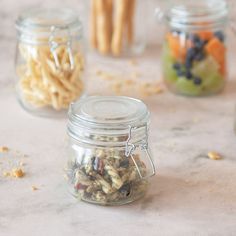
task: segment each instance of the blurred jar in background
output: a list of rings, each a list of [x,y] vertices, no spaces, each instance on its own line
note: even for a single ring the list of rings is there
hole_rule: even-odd
[[[228,6],[225,0],[219,0],[211,1],[199,0],[197,1],[174,1],[164,13],[164,19],[167,24],[167,30],[163,44],[163,52],[162,61],[164,80],[167,86],[172,92],[184,95],[193,96],[211,95],[222,91],[226,83],[227,77],[227,52],[226,29],[228,22]]]
[[[18,41],[16,55],[16,74],[17,72],[16,88],[18,99],[23,108],[32,113],[44,116],[52,116],[60,114],[64,114],[71,102],[81,97],[84,93],[85,86],[83,78],[85,57],[84,56],[84,44],[82,38],[82,26],[77,13],[69,9],[31,9],[21,14],[16,21],[16,25],[18,36]]]
[[[98,51],[100,54],[104,55],[123,56],[139,54],[145,50],[147,39],[148,17],[148,2],[141,0],[90,0],[90,41],[91,47]]]

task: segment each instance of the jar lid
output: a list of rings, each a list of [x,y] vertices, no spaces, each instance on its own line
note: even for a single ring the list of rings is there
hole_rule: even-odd
[[[82,26],[78,16],[78,13],[70,9],[64,8],[52,9],[48,9],[38,8],[36,9],[32,9],[25,11],[17,18],[16,23],[16,27],[19,32],[30,35],[50,36],[52,30],[59,34],[65,34],[68,30],[72,34],[75,32],[81,31]]]
[[[180,0],[172,4],[171,4],[167,11],[166,16],[166,20],[170,23],[172,27],[176,28],[185,29],[183,28],[196,30],[204,28],[216,28],[221,27],[227,22],[228,18],[228,6],[225,0],[211,0],[207,1],[203,0],[192,1],[194,0],[186,1]]]
[[[134,136],[132,136],[138,138],[146,134],[144,128],[149,122],[149,112],[146,106],[142,101],[132,98],[120,96],[92,96],[72,104],[69,110],[69,116],[68,131],[69,135],[86,142],[97,141],[105,142],[110,141],[122,141],[123,142],[127,140],[127,136],[129,132],[130,127],[134,127],[136,128]],[[99,140],[95,138],[99,135]],[[113,140],[111,137],[117,137]],[[116,138],[119,136],[119,140]],[[94,139],[94,135],[96,136]]]

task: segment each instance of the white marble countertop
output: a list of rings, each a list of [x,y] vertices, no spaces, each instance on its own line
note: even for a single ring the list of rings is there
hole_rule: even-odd
[[[236,235],[236,229],[236,138],[233,132],[234,108],[236,100],[236,86],[234,81],[229,81],[227,88],[221,95],[203,98],[187,98],[173,95],[168,92],[145,98],[144,99],[152,113],[152,128],[151,137],[155,161],[158,167],[158,173],[152,180],[150,189],[144,198],[132,204],[119,207],[100,207],[77,201],[68,194],[63,177],[63,168],[66,161],[66,155],[64,151],[66,118],[58,120],[35,117],[25,112],[17,103],[12,86],[7,83],[2,83],[0,90],[0,105],[1,109],[0,124],[0,144],[8,146],[12,149],[9,155],[0,155],[0,173],[4,170],[5,164],[23,160],[25,164],[26,177],[16,180],[0,177],[0,236],[5,236],[25,235],[23,236],[40,235],[58,236],[68,235],[149,235]],[[102,83],[100,78],[96,78],[95,74],[98,69],[111,71],[116,74],[121,73],[121,68],[126,68],[122,73],[127,74],[138,73],[140,82],[159,78],[158,60],[155,59],[159,51],[148,53],[137,60],[137,66],[131,65],[128,59],[118,60],[102,59],[95,55],[90,55],[89,60],[90,68],[88,78],[89,86],[89,93],[105,94],[112,90],[105,89],[104,85],[113,87],[114,81],[110,81]],[[215,161],[207,158],[206,153],[211,150],[218,151],[223,155],[223,160]],[[141,96],[132,85],[132,89],[121,93]],[[30,190],[32,185],[38,186],[39,190],[35,191]],[[1,64],[1,71],[6,64],[2,59]],[[23,159],[20,154],[28,154]]]
[[[153,178],[147,195],[142,199],[129,205],[118,207],[100,207],[77,201],[68,194],[63,176],[63,168],[67,159],[64,149],[65,142],[66,119],[51,119],[36,117],[25,112],[16,101],[13,88],[14,70],[13,62],[14,54],[14,32],[11,28],[15,14],[30,4],[29,0],[19,1],[12,10],[12,1],[5,1],[1,4],[5,6],[0,12],[2,28],[0,35],[0,105],[1,109],[0,118],[0,146],[5,145],[11,148],[10,154],[0,154],[0,236],[15,236],[19,235],[28,236],[63,236],[72,235],[87,236],[94,235],[98,236],[115,235],[155,236],[176,235],[236,236],[236,137],[233,131],[233,123],[236,116],[234,110],[236,102],[236,70],[232,60],[230,66],[230,80],[224,92],[216,96],[201,98],[187,98],[171,94],[167,91],[154,96],[145,96],[141,93],[139,84],[149,81],[160,81],[159,52],[157,48],[151,49],[143,56],[137,59],[137,65],[132,65],[128,59],[113,60],[90,54],[88,60],[89,69],[88,78],[88,94],[113,94],[118,89],[120,94],[128,95],[142,98],[148,106],[152,114],[151,137],[155,162],[158,168],[157,175]],[[20,161],[24,162],[25,177],[21,179],[11,179],[3,177],[2,173],[6,168],[10,168]],[[105,71],[121,79],[126,78],[136,80],[135,84],[126,89],[120,86],[118,79],[106,81],[96,76],[98,71]],[[222,154],[223,159],[218,161],[211,160],[206,157],[207,152],[213,150]],[[32,185],[38,187],[38,191],[32,191]],[[42,5],[47,6],[47,1],[42,0]],[[234,51],[230,50],[232,58]],[[23,153],[28,156],[22,158]]]

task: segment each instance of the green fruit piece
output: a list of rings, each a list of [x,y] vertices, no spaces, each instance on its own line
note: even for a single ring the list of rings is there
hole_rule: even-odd
[[[164,79],[170,83],[177,82],[175,81],[179,78],[178,77],[175,70],[174,71],[173,64],[176,62],[174,58],[172,57],[168,44],[166,43],[163,48],[162,56],[162,60],[163,66],[162,64]]]
[[[224,86],[225,81],[223,77],[218,73],[214,73],[216,74],[210,74],[206,77],[205,77],[203,81],[202,86],[205,91],[213,92],[217,92],[221,90]]]
[[[176,91],[182,94],[192,96],[196,96],[201,94],[202,92],[202,86],[200,85],[195,85],[192,80],[188,80],[184,77],[180,77],[177,81],[175,85],[176,87]]]
[[[202,85],[201,85],[205,93],[217,92],[221,90],[221,89],[224,85],[224,79],[222,75],[220,75],[219,70],[219,65],[215,60],[213,57],[209,56],[206,59],[200,62],[194,64],[192,71],[192,73],[196,76],[200,77],[202,80]]]
[[[209,75],[209,74],[213,74],[218,73],[219,69],[219,65],[215,60],[213,57],[209,56],[205,59],[203,60],[194,64],[192,71],[192,73],[196,76],[201,77],[203,79]]]

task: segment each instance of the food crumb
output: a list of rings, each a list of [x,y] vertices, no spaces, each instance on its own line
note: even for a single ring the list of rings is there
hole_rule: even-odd
[[[219,153],[215,152],[211,151],[213,152],[208,152],[207,156],[211,159],[214,160],[218,160],[222,159],[222,157]]]
[[[0,153],[4,153],[9,152],[9,148],[5,146],[1,146],[0,149]]]
[[[128,85],[133,85],[135,82],[133,80],[127,79],[129,80],[125,80],[125,84]]]
[[[139,72],[134,72],[132,73],[131,73],[130,77],[133,79],[137,79],[142,76],[141,75]]]
[[[32,185],[31,187],[32,191],[37,191],[38,189],[36,186]]]
[[[22,161],[20,162],[19,163],[20,166],[24,166],[26,164]]]
[[[120,82],[115,83],[113,84],[112,89],[116,94],[120,94],[122,87],[122,83]]]
[[[116,78],[116,76],[110,73],[100,70],[98,70],[97,72],[96,70],[96,75],[102,79],[107,80],[111,80]]]
[[[156,86],[153,91],[155,94],[159,94],[164,92],[164,91],[160,86]]]
[[[11,176],[11,173],[7,171],[4,171],[3,174],[4,177],[8,177]]]
[[[21,168],[14,168],[13,170],[12,168],[11,175],[11,176],[16,178],[20,178],[24,177],[25,174]]]
[[[131,59],[130,61],[129,59],[129,64],[135,66],[138,64],[136,60],[135,59]]]

